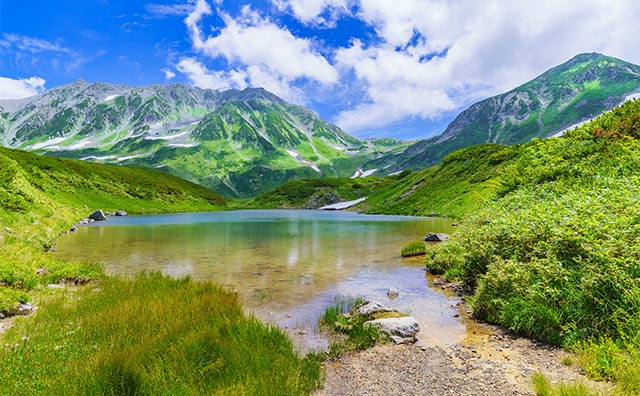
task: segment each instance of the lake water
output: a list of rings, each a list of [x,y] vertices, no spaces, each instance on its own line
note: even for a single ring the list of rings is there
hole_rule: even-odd
[[[408,242],[421,239],[428,232],[453,232],[448,219],[369,215],[338,211],[285,210],[243,210],[241,211],[120,217],[112,217],[106,222],[97,223],[61,237],[56,246],[57,255],[64,260],[81,260],[101,263],[108,273],[127,276],[143,270],[159,270],[171,276],[212,280],[238,292],[244,307],[260,318],[289,330],[297,344],[308,349],[325,348],[326,340],[316,330],[317,320],[337,296],[358,296],[379,301],[416,317],[421,327],[420,342],[428,344],[458,342],[465,336],[465,327],[456,316],[455,300],[429,288],[422,261],[401,259],[400,248]],[[399,296],[391,301],[385,293],[390,286],[399,290]]]

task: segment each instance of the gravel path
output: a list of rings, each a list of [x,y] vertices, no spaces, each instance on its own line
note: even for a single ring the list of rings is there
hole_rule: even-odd
[[[365,351],[344,356],[337,360],[325,363],[326,379],[324,388],[316,392],[316,396],[333,395],[480,395],[492,396],[535,395],[531,383],[531,375],[539,371],[553,381],[581,381],[603,388],[607,385],[593,383],[580,374],[580,368],[575,365],[565,366],[561,360],[569,354],[560,349],[536,344],[530,340],[509,335],[497,327],[476,324],[465,341],[459,344],[434,346],[422,345],[379,345]]]

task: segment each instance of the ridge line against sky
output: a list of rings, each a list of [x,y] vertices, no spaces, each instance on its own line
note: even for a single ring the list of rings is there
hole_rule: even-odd
[[[253,1],[201,0],[132,2],[123,0],[96,0],[22,1],[0,0],[0,99],[25,97],[78,79],[133,85],[176,82],[214,89],[262,87],[295,104],[304,105],[358,137],[424,138],[442,131],[455,115],[474,102],[509,90],[582,52],[598,52],[640,64],[637,39],[640,35],[640,2],[629,0],[551,0],[489,1],[461,0],[263,0]]]

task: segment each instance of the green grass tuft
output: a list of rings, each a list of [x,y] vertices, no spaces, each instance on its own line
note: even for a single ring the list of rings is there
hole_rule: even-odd
[[[402,257],[406,257],[417,256],[426,254],[427,250],[424,242],[420,241],[414,241],[409,243],[402,247],[401,252]]]
[[[320,378],[320,364],[318,356],[298,357],[289,339],[280,331],[243,314],[235,295],[207,282],[194,282],[187,279],[175,280],[156,273],[147,273],[129,281],[106,277],[97,288],[89,287],[74,290],[44,302],[35,317],[15,322],[3,340],[7,345],[0,355],[0,380],[9,394],[88,395],[174,395],[178,394],[211,395],[221,394],[292,395],[307,394],[318,385]]]

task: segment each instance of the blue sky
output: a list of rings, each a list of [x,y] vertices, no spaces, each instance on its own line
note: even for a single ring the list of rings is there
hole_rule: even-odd
[[[629,0],[534,1],[466,0],[263,0],[259,1],[193,0],[152,1],[80,0],[34,1],[0,0],[0,98],[20,98],[80,79],[120,84],[139,85],[177,82],[215,89],[261,86],[294,103],[304,105],[359,137],[423,138],[443,131],[449,121],[472,102],[509,90],[581,52],[599,52],[640,64],[640,2]]]

